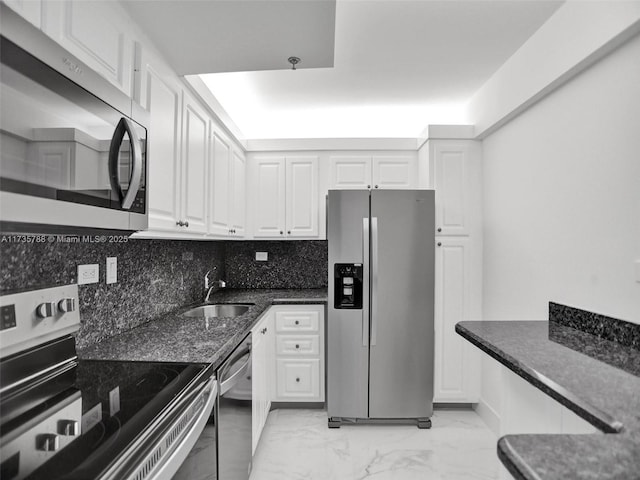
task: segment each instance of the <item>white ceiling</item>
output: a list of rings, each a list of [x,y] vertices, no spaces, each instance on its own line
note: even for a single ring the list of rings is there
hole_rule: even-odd
[[[278,70],[211,74],[200,76],[245,137],[252,139],[288,138],[393,137],[417,137],[427,124],[467,124],[466,106],[469,99],[482,85],[561,5],[562,1],[528,0],[337,0],[335,14],[335,50],[334,67],[306,69],[304,54],[298,70]],[[309,0],[289,0],[290,6]],[[203,73],[207,64],[203,60]]]
[[[333,67],[334,50],[335,0],[121,0],[121,4],[162,53],[176,72],[181,75],[220,72],[277,69],[289,68],[287,58],[294,55],[303,58],[308,67]]]

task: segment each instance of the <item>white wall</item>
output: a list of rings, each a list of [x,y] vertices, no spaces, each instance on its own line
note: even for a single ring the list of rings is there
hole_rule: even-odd
[[[483,319],[546,319],[549,300],[594,311],[640,324],[640,285],[634,277],[634,261],[640,260],[640,60],[640,36],[636,36],[485,139],[484,144],[484,230]]]

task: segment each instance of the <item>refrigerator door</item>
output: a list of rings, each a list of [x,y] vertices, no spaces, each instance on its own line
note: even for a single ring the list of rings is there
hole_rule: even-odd
[[[367,408],[368,392],[369,294],[369,191],[348,190],[338,191],[331,190],[328,195],[327,218],[328,224],[329,296],[327,332],[327,408],[329,417],[367,418],[368,414]],[[362,264],[362,308],[336,308],[336,287],[341,288],[334,276],[336,264]]]
[[[424,418],[432,416],[434,347],[434,293],[435,223],[434,190],[376,190],[371,192],[371,336],[369,390],[369,418]]]

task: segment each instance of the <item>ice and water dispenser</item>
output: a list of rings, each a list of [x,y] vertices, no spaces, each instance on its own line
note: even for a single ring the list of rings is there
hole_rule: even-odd
[[[334,309],[362,309],[363,295],[363,264],[344,264],[340,263],[334,265],[334,287],[335,291],[334,300]]]

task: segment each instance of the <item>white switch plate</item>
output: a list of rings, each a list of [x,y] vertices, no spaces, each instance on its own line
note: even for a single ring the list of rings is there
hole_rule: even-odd
[[[268,259],[268,252],[256,252],[255,255],[255,260],[258,261],[267,261]]]
[[[636,282],[640,283],[640,260],[636,260],[635,263],[635,278]]]
[[[117,282],[117,257],[107,257],[106,262],[106,284],[112,284]]]
[[[99,264],[89,264],[87,265],[78,265],[77,269],[78,285],[96,283],[99,281]]]

